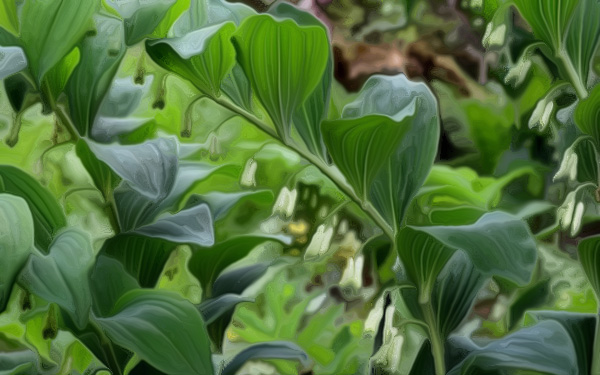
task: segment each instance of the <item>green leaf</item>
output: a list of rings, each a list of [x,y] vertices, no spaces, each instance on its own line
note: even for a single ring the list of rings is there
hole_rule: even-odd
[[[592,366],[592,362],[594,343],[594,334],[596,330],[597,318],[594,314],[585,314],[560,311],[535,311],[527,313],[527,318],[537,322],[552,320],[560,323],[570,336],[577,356],[578,370],[577,374],[589,374]]]
[[[117,186],[121,179],[103,162],[98,159],[93,153],[84,139],[81,139],[77,141],[75,149],[77,155],[85,168],[90,175],[96,187],[102,194],[106,201],[107,201],[113,189]]]
[[[433,284],[441,271],[455,252],[460,251],[464,252],[472,262],[477,271],[486,276],[498,276],[515,282],[521,285],[528,283],[536,261],[537,253],[535,243],[525,223],[514,216],[501,212],[493,212],[484,215],[472,225],[454,226],[406,227],[400,231],[397,237],[398,251],[401,260],[409,277],[419,288],[421,302],[427,302]]]
[[[107,255],[104,249],[98,254],[95,265],[90,277],[90,288],[93,301],[92,307],[95,315],[103,317],[109,316],[113,308],[121,296],[131,290],[139,289],[140,285],[130,270],[126,270],[126,267],[132,268],[132,262],[138,259],[128,251],[119,259]],[[137,266],[141,269],[152,268],[147,266],[154,264],[139,262],[147,267],[143,267]],[[119,247],[115,249],[121,250]],[[162,267],[158,272],[162,271]]]
[[[460,325],[470,311],[477,294],[484,284],[487,279],[484,275],[475,268],[473,264],[464,253],[458,252],[450,259],[438,277],[432,293],[432,298],[433,306],[437,322],[437,327],[443,338],[446,337]]]
[[[293,115],[320,83],[327,65],[329,54],[329,44],[325,31],[320,26],[300,26],[291,20],[278,21],[268,15],[258,15],[247,18],[236,31],[232,39],[236,48],[238,62],[251,83],[253,91],[264,106],[274,123],[279,136],[285,141],[289,140]]]
[[[92,28],[91,19],[99,4],[97,1],[89,0],[27,0],[24,5],[21,14],[21,38],[28,60],[31,71],[39,87],[46,73],[74,48],[77,43],[83,38],[85,33]]]
[[[50,192],[37,181],[26,173],[16,167],[4,165],[0,165],[0,192],[5,192],[22,197],[27,203],[33,217],[35,230],[35,245],[45,252],[46,252],[56,232],[67,224],[62,208]]]
[[[33,241],[34,233],[34,223],[25,199],[9,194],[0,194],[0,255],[3,270],[0,274],[0,313],[5,310],[14,283],[17,275],[25,264],[30,253],[34,247]]]
[[[598,125],[600,122],[600,85],[596,85],[594,89],[590,93],[589,97],[584,100],[580,101],[575,110],[574,115],[574,120],[579,129],[593,138],[597,147],[600,146],[600,128]]]
[[[448,375],[469,375],[482,374],[497,375],[526,370],[557,375],[573,375],[577,366],[577,358],[574,346],[568,333],[562,325],[554,321],[543,321],[535,326],[522,329],[502,339],[493,341],[489,344],[473,351],[458,365],[448,372]]]
[[[110,257],[119,261],[130,275],[135,278],[141,287],[148,288],[152,288],[156,286],[164,266],[168,259],[171,253],[175,248],[177,244],[161,239],[148,237],[135,234],[121,234],[107,240],[104,244],[100,254]]]
[[[194,252],[188,264],[189,271],[200,281],[204,293],[210,296],[213,283],[219,275],[226,267],[243,258],[254,248],[265,241],[272,240],[277,240],[277,237],[257,236],[241,236],[232,238],[218,243],[207,249],[199,249]]]
[[[84,136],[88,134],[100,107],[101,103],[107,92],[115,75],[126,49],[123,39],[123,26],[119,20],[104,16],[97,15],[95,19],[96,25],[96,34],[83,39],[79,46],[80,52],[80,62],[73,72],[66,87],[66,93],[68,98],[70,115],[73,122],[80,134]]]
[[[244,290],[250,286],[255,281],[265,274],[265,273],[271,264],[270,262],[259,262],[243,267],[233,269],[222,273],[217,277],[212,286],[212,296],[218,296],[229,293],[236,294],[242,294]]]
[[[209,26],[231,21],[238,25],[247,17],[256,14],[252,8],[242,3],[234,3],[223,0],[192,0],[188,10],[182,14],[172,27],[171,33],[175,36],[182,36],[196,30]]]
[[[198,308],[203,317],[206,324],[209,325],[225,314],[232,311],[238,303],[253,301],[252,299],[235,294],[225,294],[217,297],[206,300],[199,305]]]
[[[196,374],[201,375],[213,373],[209,340],[206,332],[205,325],[199,312],[192,304],[174,293],[155,290],[135,290],[127,293],[120,298],[113,310],[114,314],[110,317],[97,319],[109,338],[117,344],[134,352],[143,360],[160,371],[175,375],[179,374],[183,375]]]
[[[19,19],[18,21],[16,2],[12,0],[0,0],[0,28],[3,28],[11,33],[15,35],[19,35]]]
[[[146,42],[146,49],[151,58],[161,66],[189,80],[200,90],[212,96],[219,96],[221,84],[226,75],[230,72],[235,63],[235,51],[230,39],[235,29],[235,24],[228,22],[193,31],[181,37]]]
[[[258,359],[279,359],[296,360],[300,362],[303,367],[308,367],[309,359],[305,351],[294,343],[285,341],[274,341],[270,342],[266,342],[253,345],[243,350],[234,357],[222,370],[221,375],[235,375],[242,366],[248,361]]]
[[[373,76],[366,82],[357,99],[344,107],[341,120],[325,121],[322,125],[324,139],[332,159],[361,199],[372,204],[395,231],[401,226],[407,207],[427,176],[436,154],[439,134],[439,122],[435,97],[424,84],[409,81],[404,75],[392,76]]]
[[[54,100],[62,93],[70,76],[80,61],[80,52],[78,48],[75,48],[65,56],[47,72],[43,84],[47,85],[48,91]]]
[[[598,298],[600,299],[600,236],[593,236],[581,240],[578,246],[578,252],[579,258],[586,275],[592,286]]]
[[[35,352],[28,350],[21,351],[13,351],[0,353],[0,375],[9,375],[13,374],[26,375],[34,375],[38,374],[38,369],[37,365],[38,357]]]
[[[6,47],[0,46],[0,79],[2,80],[9,76],[22,70],[27,67],[27,60],[24,52],[22,48],[15,46],[10,46]]]
[[[600,3],[595,0],[579,0],[578,5],[574,13],[567,31],[564,42],[566,51],[569,56],[575,71],[584,86],[587,86],[591,63],[600,38],[600,23],[596,21],[600,18]]]
[[[176,2],[175,0],[151,0],[147,1],[139,0],[130,1],[118,0],[108,0],[106,4],[116,10],[124,19],[125,41],[129,47],[139,42],[151,34],[160,23],[163,18],[168,11]]]
[[[68,313],[79,329],[83,329],[87,325],[91,303],[91,298],[88,280],[94,260],[94,255],[91,243],[87,234],[74,229],[70,229],[57,236],[51,245],[49,255],[33,255],[30,259],[21,276],[21,281],[28,290],[50,302],[58,304],[62,309]]]

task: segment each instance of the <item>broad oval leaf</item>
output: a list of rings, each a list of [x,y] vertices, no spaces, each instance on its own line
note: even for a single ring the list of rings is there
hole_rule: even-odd
[[[222,81],[235,65],[235,50],[230,40],[236,26],[230,21],[193,31],[186,35],[181,37],[146,42],[146,49],[151,58],[161,66],[187,79],[203,92],[215,97],[219,95]]]
[[[324,139],[331,157],[361,199],[372,204],[395,231],[402,225],[407,207],[425,180],[437,153],[437,146],[439,135],[439,120],[436,101],[430,90],[422,83],[411,82],[403,75],[389,77],[375,75],[366,82],[357,99],[344,107],[341,120],[325,121],[322,125]]]
[[[125,38],[126,43],[130,46],[139,42],[152,33],[159,24],[171,6],[176,3],[176,0],[135,0],[131,1],[125,0],[108,0],[107,4],[118,12],[124,18]]]
[[[33,219],[26,201],[20,197],[8,194],[0,194],[0,259],[2,259],[2,272],[0,272],[0,312],[3,312],[6,307],[12,288],[18,273],[25,264],[30,253],[33,249],[34,227]]]
[[[5,192],[22,197],[27,203],[33,217],[35,232],[35,245],[46,253],[54,235],[58,230],[66,225],[66,220],[62,208],[57,201],[48,190],[32,177],[18,168],[12,166],[0,165],[0,192]]]
[[[210,346],[204,322],[198,310],[188,301],[176,294],[171,292],[155,290],[135,290],[127,293],[120,298],[113,310],[113,316],[97,319],[109,338],[117,344],[134,352],[143,360],[160,371],[175,375],[188,375],[192,374],[205,375],[213,374]]]
[[[88,134],[104,97],[108,90],[126,50],[123,40],[123,26],[119,20],[104,16],[97,15],[95,19],[96,25],[96,34],[83,39],[79,46],[80,52],[80,61],[71,76],[65,90],[68,98],[70,115],[72,120],[80,135],[84,136]]]
[[[580,374],[577,370],[577,358],[574,346],[568,333],[560,323],[551,320],[543,321],[535,326],[522,329],[501,339],[493,341],[489,344],[473,351],[458,365],[448,372],[448,375],[503,374],[526,370],[557,375],[573,375]]]
[[[14,46],[10,46],[6,47],[0,46],[0,80],[2,80],[9,76],[22,70],[27,66],[27,60],[24,52],[21,47]]]
[[[25,287],[33,293],[49,301],[57,304],[68,313],[79,329],[83,329],[87,325],[91,304],[91,295],[88,280],[94,261],[94,255],[90,239],[87,234],[74,229],[70,229],[58,235],[50,247],[49,255],[33,255],[21,275],[21,281]]]
[[[92,29],[92,16],[99,4],[96,0],[27,0],[21,11],[21,38],[28,60],[30,69],[39,87],[45,74],[66,55],[71,51],[88,30]]]
[[[483,215],[475,224],[460,226],[438,226],[420,227],[408,226],[401,230],[397,237],[398,254],[410,279],[419,286],[421,302],[426,302],[436,279],[448,261],[457,250],[465,253],[478,271],[485,276],[498,276],[515,282],[520,285],[528,283],[536,261],[537,255],[536,245],[526,224],[516,217],[502,212],[493,212]]]
[[[258,15],[247,18],[240,26],[233,36],[233,40],[237,53],[237,60],[251,83],[252,88],[273,121],[280,137],[285,141],[289,140],[294,112],[301,106],[321,81],[329,56],[329,45],[326,33],[320,26],[300,26],[292,20],[279,21],[268,15]]]
[[[578,246],[578,255],[584,271],[594,290],[598,299],[600,299],[600,236],[593,236],[581,240]]]
[[[173,185],[177,171],[178,159],[177,155],[178,145],[174,138],[159,138],[154,140],[147,141],[141,144],[124,146],[117,144],[105,145],[88,142],[90,148],[98,158],[109,166],[132,188],[139,193],[151,199],[162,199],[168,194]]]

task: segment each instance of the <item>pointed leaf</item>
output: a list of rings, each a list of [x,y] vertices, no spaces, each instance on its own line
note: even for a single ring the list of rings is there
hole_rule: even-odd
[[[155,290],[137,290],[126,293],[118,302],[111,317],[97,319],[109,338],[117,344],[134,352],[140,358],[159,370],[174,375],[183,375],[196,374],[201,375],[213,373],[209,340],[206,332],[205,325],[199,312],[189,301],[185,300],[175,293]]]
[[[8,194],[0,194],[0,259],[2,259],[2,272],[0,272],[0,313],[5,310],[14,283],[17,275],[25,264],[31,251],[33,251],[34,225],[33,219],[26,201],[20,197]]]
[[[436,154],[439,135],[439,122],[435,97],[424,84],[412,82],[402,75],[392,77],[382,76],[373,76],[366,82],[357,99],[343,108],[342,119],[324,122],[322,128],[325,142],[333,160],[352,186],[359,197],[372,203],[395,231],[401,225],[407,208],[428,174]]]
[[[66,225],[66,220],[62,208],[50,192],[37,181],[21,170],[13,166],[0,165],[0,192],[5,192],[22,197],[27,203],[33,217],[35,230],[35,244],[46,253],[54,235],[58,230]]]
[[[209,325],[215,321],[224,314],[234,309],[238,303],[252,301],[252,299],[235,294],[226,294],[207,300],[198,305],[198,308],[203,317],[206,324]]]
[[[235,65],[235,51],[230,41],[231,36],[235,29],[235,24],[228,22],[193,31],[181,37],[146,42],[146,51],[156,63],[190,81],[200,90],[213,96],[219,96],[222,81]]]
[[[74,229],[70,229],[57,236],[51,245],[49,254],[43,256],[35,255],[31,257],[21,276],[21,282],[33,293],[49,301],[57,304],[68,313],[79,329],[83,329],[88,321],[91,304],[91,298],[88,279],[94,260],[93,250],[89,237],[84,233]]]
[[[593,236],[581,240],[578,246],[578,253],[580,261],[588,279],[590,282],[598,298],[600,298],[600,236]]]
[[[417,284],[421,293],[420,298],[426,300],[435,280],[448,261],[457,250],[465,253],[473,264],[477,271],[486,276],[498,276],[515,282],[521,285],[528,283],[536,261],[537,254],[536,245],[526,225],[522,220],[502,212],[492,212],[484,215],[472,225],[454,226],[406,227],[400,231],[397,238],[398,252],[407,273],[411,280]]]
[[[116,10],[124,18],[125,36],[125,42],[130,46],[135,44],[142,40],[152,33],[159,24],[169,9],[177,1],[173,0],[135,0],[131,1],[121,0],[108,0],[106,4]]]
[[[233,36],[233,41],[236,48],[238,61],[251,83],[252,89],[264,106],[275,125],[279,136],[286,141],[290,134],[293,114],[303,103],[320,82],[327,64],[329,53],[329,45],[325,31],[320,26],[300,26],[291,20],[278,21],[268,15],[258,15],[247,18],[240,26]]]
[[[562,325],[554,321],[544,321],[534,326],[522,329],[501,339],[493,341],[487,345],[470,353],[464,361],[449,371],[447,375],[503,374],[526,370],[557,375],[578,375],[575,349],[568,333]]]
[[[90,277],[90,287],[93,303],[92,307],[95,315],[102,317],[109,316],[113,308],[121,297],[126,293],[132,290],[140,288],[140,285],[132,275],[136,275],[130,270],[126,270],[126,267],[132,268],[131,263],[137,259],[133,256],[130,251],[120,259],[108,256],[103,249],[97,257],[94,267]],[[144,263],[143,259],[139,264],[144,266],[152,265],[152,263]],[[148,286],[150,289],[154,284]]]
[[[85,33],[92,28],[92,16],[99,4],[96,0],[27,0],[23,6],[21,13],[21,39],[27,56],[30,69],[40,88],[42,80],[46,73],[74,48],[77,43],[83,38]]]
[[[66,87],[66,91],[69,102],[69,111],[74,124],[80,134],[84,136],[88,134],[104,97],[108,90],[119,65],[125,53],[126,48],[123,39],[123,26],[119,20],[104,16],[97,15],[95,19],[96,27],[95,35],[85,37],[79,46],[80,52],[80,62],[73,72]]]
[[[212,289],[212,295],[216,297],[227,293],[240,294],[254,282],[265,274],[271,263],[269,262],[259,262],[251,265],[231,270],[220,274],[214,282]]]

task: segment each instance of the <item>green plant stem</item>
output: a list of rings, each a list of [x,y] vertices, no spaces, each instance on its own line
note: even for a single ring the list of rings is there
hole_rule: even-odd
[[[596,325],[593,350],[592,359],[591,375],[600,375],[600,311],[596,317]]]
[[[587,90],[584,84],[581,80],[574,67],[572,62],[568,56],[564,52],[560,52],[557,57],[562,64],[570,82],[573,86],[580,100],[587,98],[588,94]]]
[[[342,174],[335,166],[329,165],[321,159],[303,148],[299,147],[291,142],[287,142],[279,137],[275,130],[266,123],[254,115],[238,107],[228,100],[221,97],[216,97],[210,96],[216,103],[245,118],[261,130],[270,136],[280,141],[287,147],[294,151],[321,171],[326,176],[343,192],[359,206],[390,239],[394,244],[395,240],[394,229],[386,222],[370,203],[362,200],[348,183]]]
[[[444,375],[446,374],[444,341],[439,332],[436,321],[432,305],[430,301],[420,304],[424,317],[426,325],[427,323],[432,354],[434,359],[435,373],[437,375]]]

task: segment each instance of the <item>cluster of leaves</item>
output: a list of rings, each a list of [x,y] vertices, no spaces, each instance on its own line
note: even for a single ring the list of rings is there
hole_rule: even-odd
[[[541,240],[557,230],[576,237],[583,225],[597,221],[600,90],[593,66],[599,35],[600,4],[594,0],[468,2],[467,13],[486,20],[483,44],[507,71],[494,71],[502,84],[479,85],[468,78],[462,83],[478,99],[460,97],[444,82],[431,83],[441,106],[428,86],[400,75],[370,77],[356,95],[347,95],[334,81],[331,42],[327,28],[313,16],[287,4],[277,4],[261,15],[245,5],[218,0],[158,1],[3,0],[0,4],[0,71],[5,141],[0,157],[0,256],[3,260],[0,289],[0,370],[10,373],[236,374],[251,360],[264,360],[279,373],[355,374],[584,373],[600,371],[596,314],[526,310],[544,303],[533,298],[551,287],[550,255],[540,249],[532,232],[550,216],[557,222],[536,234]],[[539,157],[515,163],[520,153],[509,150],[513,133],[530,140],[538,136],[520,126],[524,118],[531,128],[539,126],[562,156],[554,179],[566,179],[564,204],[556,208],[548,195]],[[525,326],[493,341],[462,334],[473,309],[491,289],[512,299],[502,336],[522,321]],[[445,133],[451,120],[469,125],[468,134],[454,134],[453,141],[470,140],[471,154],[435,167],[442,120]],[[579,242],[579,260],[597,296],[600,292],[600,236],[588,236]],[[406,1],[400,8],[406,17],[438,3]],[[532,29],[531,34],[509,16],[517,11]]]

